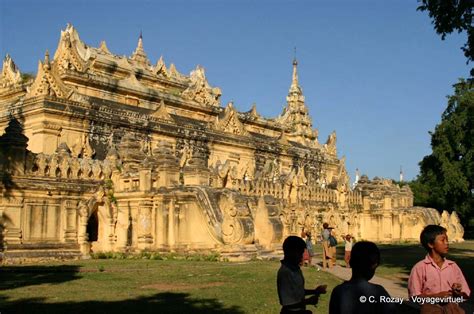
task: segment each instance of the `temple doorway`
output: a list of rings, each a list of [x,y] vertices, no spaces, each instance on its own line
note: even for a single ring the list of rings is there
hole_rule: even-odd
[[[90,242],[94,242],[98,240],[98,230],[99,224],[97,210],[93,212],[93,213],[88,220],[86,231],[88,235],[88,241]]]

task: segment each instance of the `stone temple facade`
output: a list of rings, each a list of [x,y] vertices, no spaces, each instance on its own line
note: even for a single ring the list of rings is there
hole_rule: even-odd
[[[413,207],[413,194],[407,186],[400,187],[387,180],[362,176],[355,188],[351,189],[344,159],[337,156],[336,133],[331,133],[325,142],[319,142],[317,129],[313,128],[298,77],[295,59],[286,107],[280,116],[271,119],[262,117],[254,105],[249,112],[238,112],[232,103],[220,106],[221,89],[209,85],[203,68],[199,66],[188,75],[181,74],[172,63],[168,67],[161,57],[154,66],[145,53],[141,36],[131,57],[113,55],[103,41],[98,48],[86,46],[73,26],[68,25],[61,35],[57,49],[52,58],[47,51],[34,78],[22,75],[9,55],[4,60],[0,80],[0,145],[0,243],[7,254],[60,250],[84,255],[102,251],[215,251],[232,256],[277,251],[286,235],[299,234],[303,228],[319,235],[324,221],[334,226],[336,235],[350,233],[359,239],[387,242],[405,240],[417,240],[421,229],[428,223],[441,223],[448,227],[451,239],[462,240],[463,231],[456,214],[440,213],[433,209]]]

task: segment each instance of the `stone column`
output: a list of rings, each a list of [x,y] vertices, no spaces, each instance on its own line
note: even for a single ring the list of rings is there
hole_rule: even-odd
[[[202,148],[195,148],[192,156],[183,170],[184,180],[184,185],[201,185],[208,186],[209,184],[210,173],[207,162],[207,157]]]
[[[17,199],[13,198],[8,200],[4,199],[4,205],[3,214],[9,216],[8,226],[5,221],[5,236],[4,240],[8,243],[22,243],[23,239],[23,233],[21,228],[22,222],[23,199]]]
[[[127,208],[126,204],[122,203],[118,203],[118,211],[116,229],[117,240],[116,241],[116,248],[120,250],[124,250],[127,246],[127,234],[130,221],[129,220],[128,208]]]
[[[388,210],[392,208],[391,196],[388,192],[387,194],[384,194],[384,202],[383,209]]]
[[[139,177],[140,191],[147,192],[151,191],[152,185],[152,179],[151,172],[152,168],[151,165],[147,164],[142,164],[139,171]]]
[[[392,239],[393,235],[393,231],[392,214],[390,210],[384,210],[383,213],[382,220],[382,224],[381,228],[379,227],[382,232],[382,239],[379,240],[385,240],[387,241]]]
[[[87,223],[88,217],[86,216],[81,216],[79,219],[78,236],[78,240],[80,247],[80,249],[81,253],[87,256],[90,254],[90,245],[88,241],[87,227]]]
[[[150,248],[153,242],[153,239],[151,231],[151,216],[153,204],[151,201],[142,201],[139,203],[138,216],[138,245],[139,249],[145,249]]]
[[[64,202],[64,208],[66,217],[65,218],[65,219],[64,242],[72,243],[77,242],[78,233],[77,232],[77,215],[76,211],[77,205],[77,201],[72,200],[68,200]]]
[[[173,186],[179,184],[179,165],[177,159],[174,155],[172,149],[171,144],[163,141],[158,144],[157,148],[153,151],[153,155],[154,155],[156,159],[157,171],[157,179],[156,188]]]
[[[174,218],[175,214],[175,200],[172,198],[169,203],[168,218],[168,246],[171,248],[175,246],[175,222]]]
[[[3,218],[3,208],[0,207],[0,253],[5,249],[4,238],[4,234],[5,228]],[[0,264],[1,262],[1,257],[0,259]]]

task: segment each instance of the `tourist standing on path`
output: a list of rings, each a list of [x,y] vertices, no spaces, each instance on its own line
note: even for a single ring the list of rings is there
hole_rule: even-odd
[[[330,314],[388,314],[395,313],[395,304],[384,300],[389,300],[390,296],[383,286],[374,284],[368,282],[374,275],[380,261],[380,252],[374,242],[361,241],[356,243],[352,250],[350,262],[352,269],[352,275],[351,279],[335,287],[331,295],[329,309]]]
[[[313,313],[309,310],[306,310],[306,305],[311,304],[316,305],[320,295],[326,293],[326,285],[322,285],[318,286],[314,289],[305,289],[304,286],[305,281],[300,266],[303,258],[303,254],[306,247],[305,241],[299,237],[295,236],[290,236],[285,239],[283,246],[284,258],[281,262],[281,266],[277,275],[277,287],[280,305],[282,305],[281,314],[292,314],[296,313],[301,314],[308,314]],[[308,295],[312,296],[308,298],[304,297]]]
[[[353,239],[355,239],[349,234],[348,234],[344,236],[343,237],[345,245],[345,252],[344,259],[346,264],[346,268],[350,268],[349,260],[350,262],[350,260],[353,243]]]
[[[329,245],[329,238],[331,235],[331,227],[329,227],[328,223],[323,223],[323,230],[321,235],[322,237],[322,241],[323,255],[322,260],[324,270],[326,267],[326,264],[330,269],[332,266],[332,250]]]
[[[312,258],[314,255],[313,245],[312,240],[312,236],[311,231],[306,231],[303,227],[301,236],[305,241],[306,245],[306,249],[304,253],[304,265],[307,266],[307,265],[311,266],[312,264]]]

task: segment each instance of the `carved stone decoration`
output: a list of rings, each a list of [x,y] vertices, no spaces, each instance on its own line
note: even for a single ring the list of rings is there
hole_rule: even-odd
[[[280,174],[280,164],[277,158],[270,159],[272,157],[268,158],[263,162],[265,162],[263,166],[260,170],[256,172],[255,177],[257,179],[261,179],[272,182],[276,182],[279,180]]]
[[[154,74],[158,76],[162,76],[167,78],[169,77],[167,68],[163,59],[163,56],[161,56],[157,63],[152,70]]]
[[[138,216],[138,240],[140,248],[144,249],[150,247],[153,241],[152,233],[152,223],[151,225],[152,218],[151,216],[153,204],[149,201],[143,201],[139,203]]]
[[[169,78],[174,79],[180,81],[181,81],[185,80],[185,76],[179,72],[176,68],[176,66],[172,63],[171,63],[169,68],[168,73]]]
[[[230,160],[226,160],[225,163],[221,163],[221,161],[217,161],[214,168],[214,174],[216,175],[216,179],[213,186],[221,188],[234,188],[234,181],[237,177],[237,168]]]
[[[100,51],[105,54],[109,54],[110,55],[111,53],[108,48],[105,41],[101,41],[99,48]]]
[[[337,139],[335,130],[328,136],[328,138],[326,142],[323,147],[328,154],[335,156],[337,155],[336,144]]]
[[[218,130],[237,135],[248,136],[249,134],[242,123],[239,119],[238,114],[234,107],[231,101],[227,106],[224,111],[223,117],[219,119],[219,120],[215,127]]]
[[[205,71],[203,67],[198,66],[197,68],[190,73],[190,82],[188,87],[184,92],[183,90],[182,96],[184,99],[196,101],[198,103],[205,106],[220,106],[220,102],[221,90],[218,88],[212,88],[208,83],[205,75]]]
[[[347,192],[349,188],[349,177],[346,170],[345,163],[346,159],[344,155],[339,161],[338,173],[337,178],[336,189],[340,192]]]
[[[35,156],[34,167],[36,168],[36,172],[38,176],[45,176],[47,168],[48,162],[46,155],[44,153],[40,153]]]
[[[13,61],[9,54],[8,53],[3,61],[3,65],[1,74],[0,79],[0,87],[7,87],[17,85],[21,83],[21,75],[20,71],[16,65]]]
[[[260,114],[257,112],[256,105],[257,104],[253,103],[251,109],[248,111],[240,114],[243,119],[252,121],[257,120],[262,118]]]
[[[140,143],[136,137],[133,133],[126,133],[118,146],[118,153],[121,158],[122,164],[127,171],[135,171],[138,169],[138,165],[146,158],[146,155],[142,152]]]
[[[59,73],[63,73],[64,71],[71,70],[81,72],[86,72],[90,65],[90,52],[88,48],[85,48],[85,44],[80,40],[77,31],[70,25],[68,25],[65,31],[61,31],[61,37],[56,51],[54,55],[54,65]]]
[[[282,131],[280,137],[278,138],[278,142],[284,145],[288,145],[289,144],[288,139],[288,138],[285,133],[285,131]]]
[[[222,226],[222,238],[225,244],[235,244],[240,243],[245,244],[254,240],[254,227],[251,220],[250,211],[247,205],[248,204],[236,199],[238,196],[233,192],[227,192],[222,194],[221,195],[219,201],[219,208],[221,209],[223,217]]]
[[[72,88],[66,86],[61,80],[57,78],[52,68],[51,67],[51,63],[49,59],[49,53],[50,52],[46,51],[45,58],[43,62],[39,61],[37,75],[27,94],[27,97],[46,96],[50,96],[60,98],[64,98],[69,99],[74,92]]]
[[[166,106],[163,100],[161,100],[161,101],[157,108],[155,112],[151,114],[152,117],[156,119],[168,121],[173,122],[174,120],[168,112],[166,108]]]

